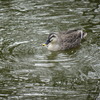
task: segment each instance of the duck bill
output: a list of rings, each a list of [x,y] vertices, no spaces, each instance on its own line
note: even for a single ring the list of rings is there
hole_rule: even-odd
[[[42,46],[46,46],[48,44],[44,43],[43,42]]]
[[[50,43],[50,40],[48,40],[43,44],[41,45],[46,46]]]

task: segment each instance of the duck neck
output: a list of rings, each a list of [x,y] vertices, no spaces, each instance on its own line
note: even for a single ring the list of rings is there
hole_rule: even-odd
[[[54,43],[50,43],[49,45],[48,43],[48,50],[55,51],[60,50],[60,48],[59,44]]]

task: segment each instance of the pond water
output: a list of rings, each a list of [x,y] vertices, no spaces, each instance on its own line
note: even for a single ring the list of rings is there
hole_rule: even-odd
[[[100,0],[43,0],[0,0],[0,100],[100,100]],[[85,30],[88,34],[86,40],[82,41],[81,45],[77,48],[65,51],[61,51],[53,52],[46,50],[48,49],[40,45],[45,42],[47,37],[50,32],[56,32],[65,30],[73,28],[81,28]]]

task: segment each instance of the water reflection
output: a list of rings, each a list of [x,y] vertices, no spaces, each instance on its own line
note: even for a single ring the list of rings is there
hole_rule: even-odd
[[[40,1],[24,0],[16,1],[2,0],[0,3],[0,23],[1,21],[0,28],[0,99],[10,100],[15,99],[24,99],[24,100],[28,99],[43,100],[41,99],[54,100],[66,100],[64,99],[73,100],[100,100],[100,67],[99,69],[100,63],[100,58],[99,53],[100,49],[99,45],[100,45],[99,35],[100,31],[99,24],[99,17],[100,5],[98,0],[92,0],[82,1],[78,0],[60,1],[54,1],[50,0],[46,1],[42,0]],[[56,52],[50,52],[45,48],[40,45],[45,41],[48,34],[53,31],[60,31],[75,27],[81,27],[87,31],[88,35],[86,39],[82,43],[80,47],[66,51]]]

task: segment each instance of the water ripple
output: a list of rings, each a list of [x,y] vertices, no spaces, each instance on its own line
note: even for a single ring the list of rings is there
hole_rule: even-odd
[[[99,10],[100,12],[100,5],[97,0],[90,0],[86,1],[82,0],[73,0],[65,1],[57,0],[59,1],[49,0],[12,0],[14,1],[8,0],[1,0],[0,3],[0,23],[1,21],[0,28],[0,67],[0,99],[8,99],[6,100],[16,99],[16,100],[20,99],[27,100],[25,99],[44,100],[46,99],[51,100],[63,100],[61,99],[68,100],[88,100],[92,99],[95,100],[99,98],[100,96],[100,58],[99,54],[100,49],[99,44],[100,46],[99,39],[100,27],[99,23],[100,17]],[[47,39],[47,35],[51,32],[61,31],[65,30],[69,28],[76,28],[81,27],[86,30],[88,34],[86,39],[82,41],[82,42],[79,48],[77,48],[63,52],[63,51],[59,52],[55,52],[49,51],[45,48],[40,45]]]

